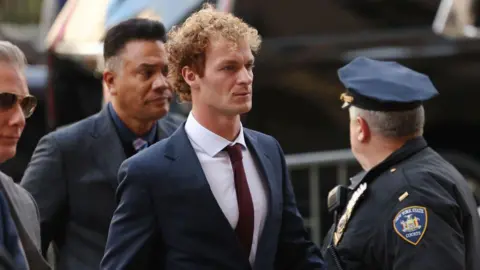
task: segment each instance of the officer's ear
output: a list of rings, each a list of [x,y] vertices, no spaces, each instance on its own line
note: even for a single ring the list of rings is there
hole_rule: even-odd
[[[357,140],[360,142],[365,143],[369,141],[371,136],[371,131],[369,126],[367,122],[362,118],[358,116],[357,116],[355,120],[356,122],[356,126],[355,124],[357,131],[356,129]]]

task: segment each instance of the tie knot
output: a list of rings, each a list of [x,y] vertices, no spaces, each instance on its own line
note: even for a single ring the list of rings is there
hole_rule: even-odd
[[[237,143],[231,146],[226,146],[225,149],[227,152],[230,158],[232,163],[235,163],[242,160],[242,158],[241,145]]]
[[[148,142],[141,138],[138,138],[133,141],[133,146],[136,152],[138,152],[142,150],[147,148],[148,146]]]

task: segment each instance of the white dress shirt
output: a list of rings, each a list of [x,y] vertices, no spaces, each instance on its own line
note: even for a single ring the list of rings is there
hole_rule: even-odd
[[[267,212],[267,203],[266,190],[258,167],[253,157],[251,152],[246,145],[242,126],[239,135],[233,143],[207,129],[197,122],[192,113],[190,113],[185,124],[185,130],[198,158],[211,190],[218,204],[232,227],[235,228],[237,224],[239,216],[239,212],[235,187],[233,170],[230,159],[226,151],[222,151],[226,146],[238,143],[242,145],[243,163],[247,180],[252,198],[254,210],[254,228],[251,251],[249,258],[250,262],[253,266],[259,238],[262,232]]]

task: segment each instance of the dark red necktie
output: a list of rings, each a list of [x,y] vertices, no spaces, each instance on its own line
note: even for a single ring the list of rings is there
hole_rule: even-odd
[[[234,178],[239,214],[238,224],[235,229],[238,239],[244,247],[248,257],[251,249],[254,227],[254,212],[253,203],[246,176],[242,160],[241,144],[234,144],[236,145],[226,147],[225,150],[227,151],[231,161],[234,174]]]

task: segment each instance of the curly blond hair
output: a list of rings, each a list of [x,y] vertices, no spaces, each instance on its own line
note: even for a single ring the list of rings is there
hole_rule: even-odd
[[[212,38],[221,37],[238,44],[239,40],[246,39],[253,53],[258,52],[261,44],[261,38],[257,30],[250,26],[239,18],[227,13],[216,10],[211,4],[204,4],[201,10],[194,13],[180,26],[175,26],[169,31],[166,46],[168,52],[169,66],[169,80],[174,91],[178,94],[181,101],[191,101],[191,91],[190,87],[185,81],[182,75],[182,68],[186,66],[191,67],[198,75],[203,76],[205,65],[205,55],[206,49]]]

